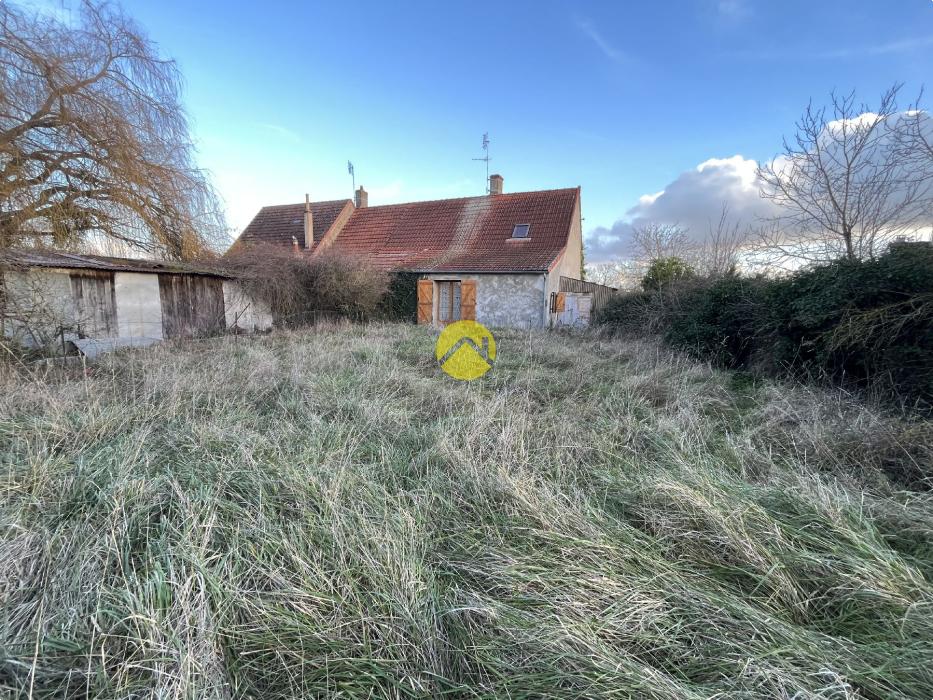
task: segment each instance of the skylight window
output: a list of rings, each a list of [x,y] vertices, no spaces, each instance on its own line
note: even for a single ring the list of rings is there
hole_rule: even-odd
[[[518,224],[514,226],[512,234],[512,238],[528,238],[529,236],[530,224]]]

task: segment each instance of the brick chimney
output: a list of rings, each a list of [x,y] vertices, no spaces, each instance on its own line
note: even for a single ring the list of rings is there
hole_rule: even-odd
[[[311,208],[309,194],[306,194],[304,217],[304,244],[306,249],[311,249],[314,243],[313,234],[313,216]]]
[[[496,194],[503,194],[503,184],[504,180],[502,176],[498,174],[494,174],[489,177],[489,194],[495,195]]]
[[[364,208],[368,206],[368,194],[361,185],[356,191],[355,196],[355,206],[358,208]]]

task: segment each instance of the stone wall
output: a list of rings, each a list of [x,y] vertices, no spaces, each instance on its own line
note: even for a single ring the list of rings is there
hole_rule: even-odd
[[[544,328],[546,315],[545,296],[545,276],[541,274],[479,274],[445,275],[435,274],[428,277],[435,280],[476,280],[476,320],[490,328],[502,327],[517,328]],[[437,319],[437,292],[434,296],[435,313],[433,318]]]

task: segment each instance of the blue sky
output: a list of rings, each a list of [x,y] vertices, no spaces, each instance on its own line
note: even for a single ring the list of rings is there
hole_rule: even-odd
[[[712,162],[700,175],[714,175],[729,188],[753,170],[752,161],[774,157],[808,100],[825,101],[830,89],[853,90],[870,102],[895,81],[906,82],[905,98],[913,99],[933,67],[933,4],[930,0],[834,1],[681,0],[636,3],[506,2],[342,3],[254,1],[126,0],[123,5],[167,55],[176,59],[186,78],[185,96],[203,166],[209,169],[227,203],[229,222],[238,232],[261,205],[301,201],[306,190],[317,200],[351,196],[346,160],[355,162],[357,181],[371,191],[370,204],[481,194],[485,185],[480,143],[484,130],[491,134],[491,169],[504,175],[506,192],[582,185],[585,231],[605,233],[631,215],[640,198],[698,178],[697,165]],[[722,193],[703,184],[688,196],[716,198]]]

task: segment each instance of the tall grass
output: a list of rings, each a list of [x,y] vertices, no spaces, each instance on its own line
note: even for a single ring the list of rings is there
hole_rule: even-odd
[[[499,333],[499,363],[485,379],[463,384],[441,375],[433,359],[431,333],[415,326],[367,325],[160,347],[108,357],[85,371],[55,370],[31,378],[10,370],[0,380],[0,697],[305,698],[933,698],[933,506],[929,423],[901,423],[837,394],[744,379],[685,360],[651,343],[541,334]]]

